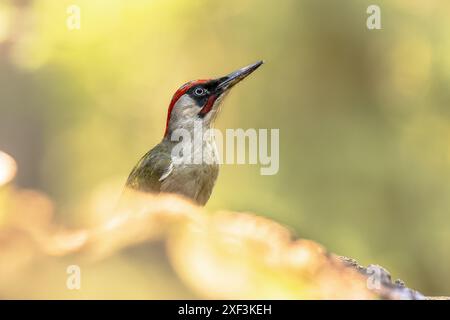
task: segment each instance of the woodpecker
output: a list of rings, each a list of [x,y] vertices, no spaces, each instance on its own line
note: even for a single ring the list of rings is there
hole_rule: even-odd
[[[126,187],[143,192],[158,193],[162,192],[179,194],[193,200],[200,205],[205,205],[210,197],[217,178],[219,169],[215,142],[213,135],[203,140],[201,145],[202,163],[184,163],[176,160],[173,151],[176,145],[187,142],[172,139],[172,134],[178,129],[184,129],[193,136],[195,126],[200,123],[203,132],[212,127],[219,112],[221,103],[228,92],[239,82],[245,78],[262,65],[264,61],[259,61],[222,77],[214,79],[205,79],[190,81],[179,88],[173,96],[168,109],[165,133],[162,141],[144,155],[132,170],[126,182]],[[189,145],[187,150],[193,147]],[[193,149],[194,153],[199,151]]]

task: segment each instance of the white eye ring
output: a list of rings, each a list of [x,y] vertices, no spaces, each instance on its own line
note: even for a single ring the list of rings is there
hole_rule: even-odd
[[[206,90],[205,90],[202,88],[199,87],[195,89],[194,92],[195,95],[200,96],[204,95]]]

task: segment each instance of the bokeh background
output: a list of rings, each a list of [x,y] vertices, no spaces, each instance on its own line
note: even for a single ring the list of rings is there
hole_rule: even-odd
[[[18,163],[17,186],[47,193],[56,209],[57,220],[69,226],[81,226],[96,220],[91,212],[100,212],[114,202],[129,172],[138,159],[162,138],[168,104],[174,91],[188,80],[222,75],[262,58],[267,63],[229,95],[217,124],[217,128],[280,128],[280,170],[276,176],[261,176],[256,165],[223,165],[212,197],[206,208],[256,212],[287,225],[300,237],[314,239],[334,252],[355,258],[363,264],[377,263],[384,266],[410,286],[428,295],[450,294],[450,36],[450,3],[445,0],[402,0],[376,1],[381,8],[382,30],[366,29],[367,7],[375,1],[359,0],[334,1],[292,0],[277,1],[247,0],[212,1],[204,0],[95,0],[0,0],[0,149],[12,155]],[[140,283],[125,289],[146,297],[146,287],[161,279],[146,279],[144,263],[158,261],[158,256],[146,257],[144,249],[136,249],[132,259],[120,258],[99,265],[99,275],[90,280],[106,283],[109,275],[126,274],[130,283]],[[81,7],[81,30],[69,30],[66,26],[68,5]],[[30,284],[30,291],[39,290]]]

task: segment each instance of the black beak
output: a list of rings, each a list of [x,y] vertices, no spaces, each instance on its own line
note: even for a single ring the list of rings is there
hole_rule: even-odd
[[[228,90],[234,86],[236,84],[245,78],[258,68],[260,66],[263,64],[263,61],[258,61],[258,62],[242,68],[238,70],[233,72],[226,76],[218,79],[219,83],[217,87],[217,89],[223,92]]]

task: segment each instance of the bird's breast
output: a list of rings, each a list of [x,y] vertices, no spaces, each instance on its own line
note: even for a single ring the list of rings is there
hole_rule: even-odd
[[[171,174],[162,182],[161,191],[181,194],[187,197],[195,200],[199,204],[204,205],[210,197],[218,175],[219,168],[217,151],[214,143],[204,143],[201,150],[193,148],[192,160],[186,161],[186,155],[183,155],[183,158],[174,158],[178,156],[173,154],[173,168]]]

